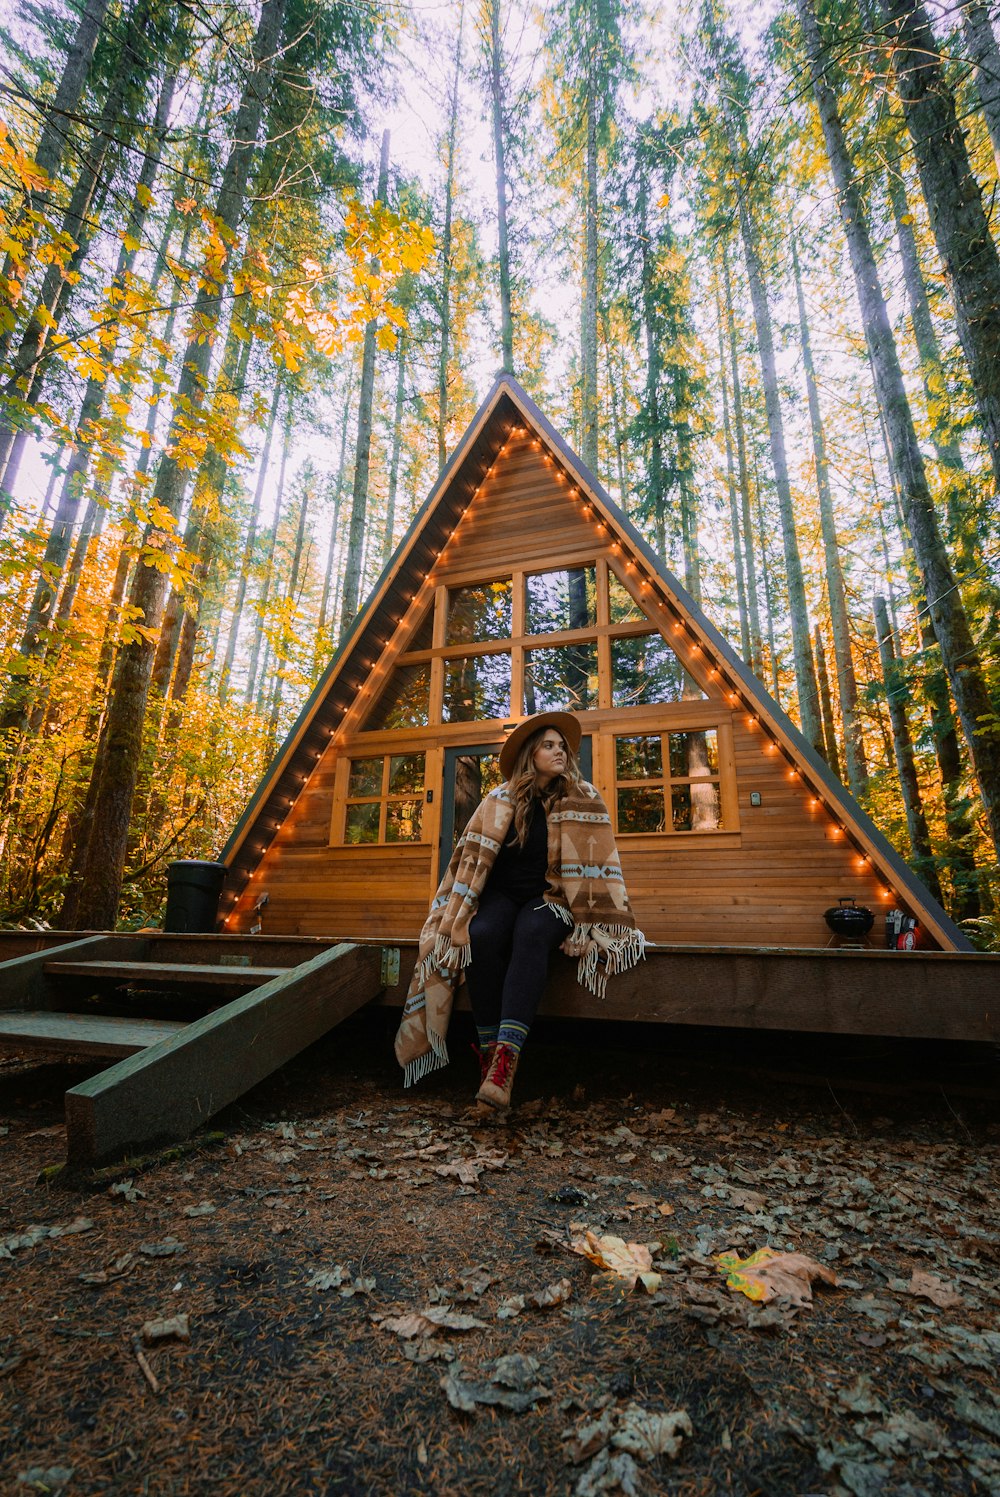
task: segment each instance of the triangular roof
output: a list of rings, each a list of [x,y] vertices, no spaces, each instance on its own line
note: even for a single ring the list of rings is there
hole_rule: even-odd
[[[680,618],[691,639],[712,658],[724,685],[760,723],[817,796],[838,819],[859,850],[908,901],[946,948],[971,949],[970,943],[698,605],[513,377],[504,373],[486,397],[278,751],[219,856],[229,867],[233,892],[237,894],[258,863],[371,672],[369,664],[400,620],[400,597],[413,597],[466,511],[507,440],[517,427],[530,429],[568,481],[586,496],[598,520],[639,563],[646,577]]]

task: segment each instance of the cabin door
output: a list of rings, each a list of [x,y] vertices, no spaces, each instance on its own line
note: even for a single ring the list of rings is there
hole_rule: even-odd
[[[457,842],[469,819],[484,796],[503,782],[499,766],[500,743],[453,747],[445,750],[443,775],[439,878],[443,876]],[[579,756],[583,776],[589,780],[592,776],[592,739],[586,735],[582,740]]]

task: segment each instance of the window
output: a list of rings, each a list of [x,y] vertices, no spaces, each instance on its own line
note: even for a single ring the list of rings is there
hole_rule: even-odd
[[[680,833],[722,830],[718,735],[715,727],[685,731],[615,737],[615,758],[617,829],[620,834],[658,832]]]
[[[512,584],[510,578],[449,590],[446,635],[446,644],[484,643],[488,641],[510,639],[512,632]]]
[[[627,636],[611,640],[612,692],[612,706],[619,707],[671,703],[705,696],[703,690],[684,669],[675,653],[658,632]]]
[[[597,620],[596,565],[528,575],[525,580],[525,633],[530,636],[544,633],[574,630],[595,627]]]
[[[511,657],[509,651],[493,654],[459,657],[446,660],[442,713],[444,722],[467,722],[508,717],[510,711]]]
[[[526,651],[524,659],[524,691],[525,713],[530,714],[541,711],[558,710],[582,711],[598,705],[598,667],[596,642],[587,641],[550,648]]]
[[[396,729],[427,725],[429,721],[430,703],[430,663],[424,663],[397,667],[392,673],[387,686],[378,699],[365,723],[366,730]]]
[[[421,820],[424,796],[425,755],[419,754],[382,755],[350,760],[345,812],[344,839],[345,844],[415,842],[421,839]]]

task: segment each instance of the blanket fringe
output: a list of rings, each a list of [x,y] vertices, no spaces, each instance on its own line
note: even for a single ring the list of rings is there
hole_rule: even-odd
[[[409,1087],[426,1076],[447,1065],[449,1060],[445,1038],[429,1030],[426,1034],[432,1048],[424,1054],[407,1063],[404,1069],[404,1089]]]
[[[432,977],[436,974],[460,973],[471,964],[471,945],[455,946],[447,935],[441,934],[436,938],[432,947],[417,964],[414,971],[414,980],[420,989],[425,988]]]
[[[577,979],[580,984],[602,1000],[606,998],[607,978],[630,969],[645,957],[645,937],[640,930],[624,926],[593,925],[574,926],[573,937],[587,941],[587,949],[578,962]]]

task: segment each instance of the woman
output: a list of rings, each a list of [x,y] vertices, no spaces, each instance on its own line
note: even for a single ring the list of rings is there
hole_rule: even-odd
[[[608,976],[633,966],[644,953],[644,938],[636,926],[625,888],[608,812],[596,788],[582,779],[577,756],[581,738],[580,719],[569,713],[549,711],[525,720],[509,735],[500,752],[500,768],[506,782],[481,801],[460,838],[421,933],[418,956],[395,1046],[407,1085],[448,1062],[445,1037],[455,990],[465,976],[481,1047],[482,1083],[476,1100],[486,1107],[507,1110],[520,1052],[535,1016],[555,947],[578,959],[578,982],[602,998]]]

